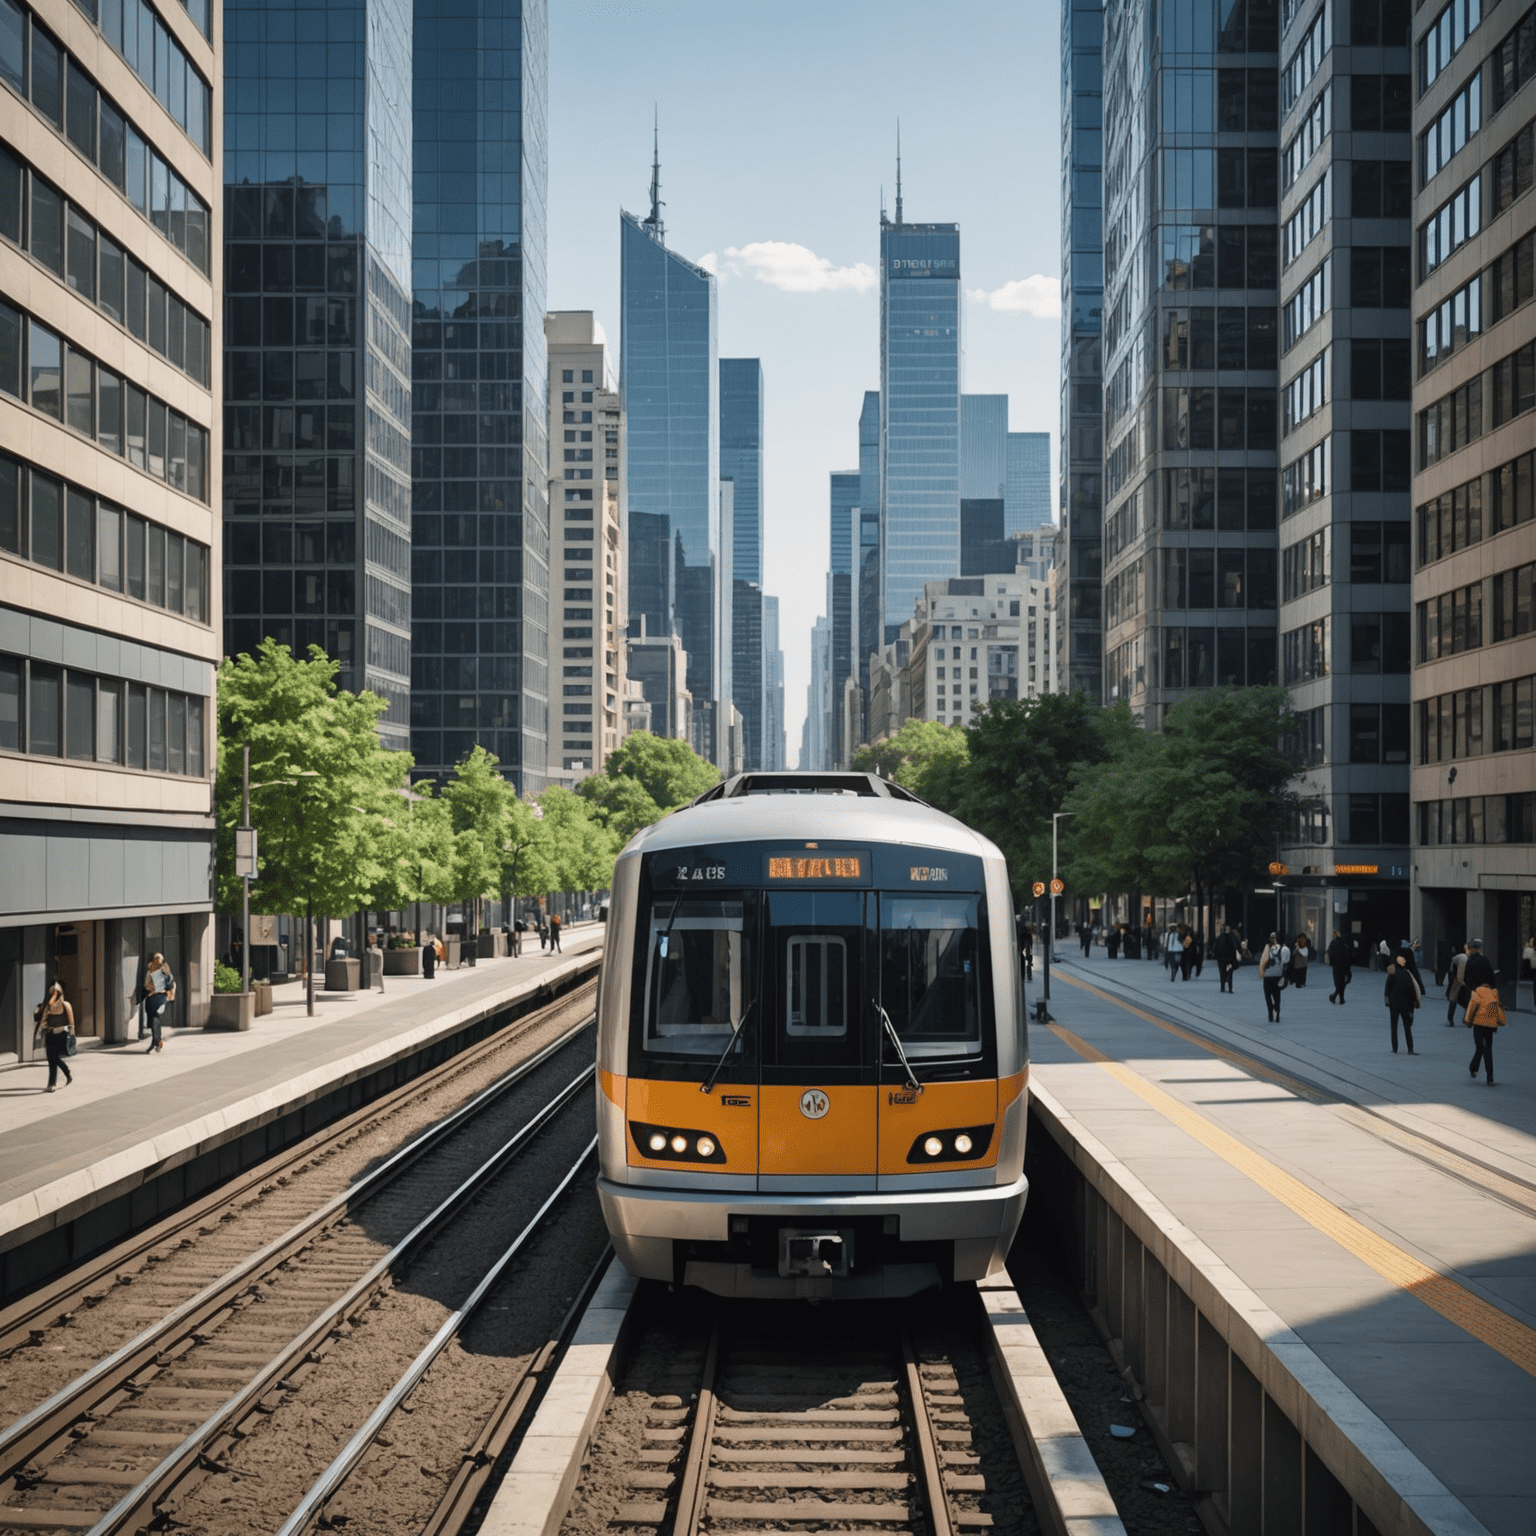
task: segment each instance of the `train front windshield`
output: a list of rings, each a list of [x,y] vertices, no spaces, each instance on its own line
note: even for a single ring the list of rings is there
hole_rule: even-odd
[[[871,1082],[906,1076],[889,1034],[893,1031],[916,1075],[934,1080],[984,1075],[994,1054],[984,898],[975,893],[744,889],[701,897],[652,892],[639,932],[634,1041],[650,1075],[700,1079],[726,1053],[723,1082],[823,1077]]]

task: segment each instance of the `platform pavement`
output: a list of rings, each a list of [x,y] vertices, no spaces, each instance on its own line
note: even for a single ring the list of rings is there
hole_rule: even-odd
[[[316,1016],[308,1017],[302,982],[274,988],[274,1010],[245,1032],[167,1029],[163,1052],[147,1053],[143,1044],[105,1045],[87,1041],[70,1063],[76,1082],[47,1095],[45,1063],[29,1063],[0,1072],[0,1239],[77,1197],[79,1188],[100,1185],[186,1148],[264,1101],[278,1107],[294,1094],[361,1068],[367,1058],[448,1016],[465,1013],[561,969],[571,958],[601,946],[606,928],[593,922],[566,929],[561,955],[526,944],[522,957],[485,960],[453,972],[438,968],[435,978],[388,976],[384,992],[316,993]]]
[[[1099,1141],[1263,1303],[1365,1408],[1359,1433],[1388,1461],[1408,1451],[1426,1470],[1418,1496],[1442,1515],[1433,1528],[1525,1536],[1536,1527],[1536,1195],[1536,1045],[1528,1013],[1498,1032],[1496,1088],[1469,1079],[1470,1032],[1444,1024],[1445,1002],[1432,989],[1415,1032],[1418,1056],[1391,1055],[1380,973],[1358,971],[1343,1008],[1328,1003],[1329,972],[1318,967],[1303,989],[1285,989],[1279,1025],[1266,1023],[1256,965],[1238,971],[1235,995],[1221,995],[1214,965],[1192,982],[1170,982],[1162,965],[1079,954],[1058,953],[1050,1007],[1054,1025],[1031,1031],[1032,1079]],[[1033,1005],[1041,977],[1039,965],[1027,990]]]

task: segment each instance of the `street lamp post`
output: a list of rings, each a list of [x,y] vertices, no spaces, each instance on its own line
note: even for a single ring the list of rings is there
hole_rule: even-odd
[[[1056,890],[1058,882],[1058,842],[1059,820],[1077,813],[1059,812],[1052,815],[1052,876],[1049,900],[1050,904],[1049,927],[1044,956],[1043,989],[1043,1000],[1048,1003],[1051,997],[1050,984],[1050,974],[1055,942],[1056,912]]]

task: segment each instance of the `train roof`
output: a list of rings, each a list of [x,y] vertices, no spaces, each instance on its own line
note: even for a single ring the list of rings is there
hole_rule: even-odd
[[[995,845],[959,820],[924,803],[909,792],[874,775],[854,773],[787,773],[737,774],[633,837],[625,853],[660,851],[701,844],[815,837],[832,842],[859,841],[933,848],[985,857],[1002,857]]]

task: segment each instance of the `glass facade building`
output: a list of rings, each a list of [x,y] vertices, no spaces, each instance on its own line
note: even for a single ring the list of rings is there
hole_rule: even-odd
[[[893,642],[902,623],[910,617],[927,581],[959,574],[960,552],[960,401],[962,378],[960,259],[959,225],[903,223],[899,196],[895,223],[881,216],[880,449],[881,609],[885,643]]]
[[[880,606],[880,546],[879,455],[880,431],[879,391],[865,391],[858,427],[860,488],[859,493],[858,598],[857,663],[864,739],[868,739],[869,662],[872,655],[880,650],[883,639],[882,614]]]
[[[1062,0],[1062,294],[1060,464],[1060,521],[1064,537],[1058,592],[1066,595],[1056,614],[1056,677],[1062,690],[1102,698],[1102,523],[1103,501],[1102,331],[1104,290],[1103,185],[1103,66],[1101,53],[1104,13],[1102,0]]]
[[[764,658],[762,632],[764,390],[761,362],[756,358],[722,358],[719,362],[720,460],[722,477],[732,482],[732,521],[731,560],[732,594],[731,697],[742,718],[744,762],[747,770],[761,768],[764,750]]]
[[[638,515],[666,519],[672,554],[670,568],[662,572],[653,547],[631,557],[629,589],[632,615],[645,614],[649,633],[677,633],[687,654],[687,686],[693,697],[695,747],[712,761],[717,761],[717,716],[730,672],[721,637],[731,633],[728,622],[730,570],[723,563],[726,543],[720,524],[721,468],[716,278],[664,246],[659,223],[644,222],[621,212],[621,387],[627,423],[627,488],[631,532]]]
[[[409,475],[412,396],[408,303],[411,167],[406,132],[411,103],[411,17],[401,0],[333,0],[305,7],[262,0],[233,0],[226,6],[224,383],[225,645],[230,654],[252,651],[268,635],[302,653],[316,643],[341,665],[340,686],[372,689],[389,703],[378,730],[391,748],[408,745],[412,595]]]
[[[787,767],[784,713],[784,660],[780,641],[779,598],[765,594],[762,598],[762,621],[765,662],[765,730],[762,768],[767,771],[782,771]]]
[[[1407,0],[1306,0],[1286,8],[1281,46],[1280,501],[1279,666],[1298,720],[1299,805],[1279,856],[1293,871],[1283,882],[1281,922],[1287,931],[1329,936],[1336,925],[1356,943],[1359,963],[1383,935],[1395,943],[1409,934],[1410,486],[1412,101]],[[1374,870],[1368,880],[1335,873],[1352,866]]]
[[[549,766],[550,552],[545,344],[548,30],[546,0],[417,0],[414,13],[412,301],[411,305],[413,574],[412,745],[419,767],[440,777],[478,743],[493,751],[521,793],[541,790]],[[592,409],[580,402],[561,411],[562,422]]]
[[[1114,0],[1104,12],[1104,316],[1102,585],[1105,699],[1126,699],[1153,730],[1186,690],[1230,683],[1268,683],[1277,679],[1278,517],[1278,0],[1181,0],[1160,12],[1144,0]],[[1069,525],[1069,626],[1075,648],[1081,612],[1076,545],[1086,529],[1081,515]]]
[[[1036,530],[1052,522],[1050,491],[1050,441],[1048,433],[1011,433],[1007,433],[1004,530],[1005,536]]]
[[[827,611],[830,622],[830,703],[832,718],[828,728],[828,748],[834,766],[846,763],[859,743],[845,741],[844,685],[856,675],[855,648],[858,625],[855,560],[860,530],[860,473],[854,469],[830,474],[829,561],[827,583]]]

